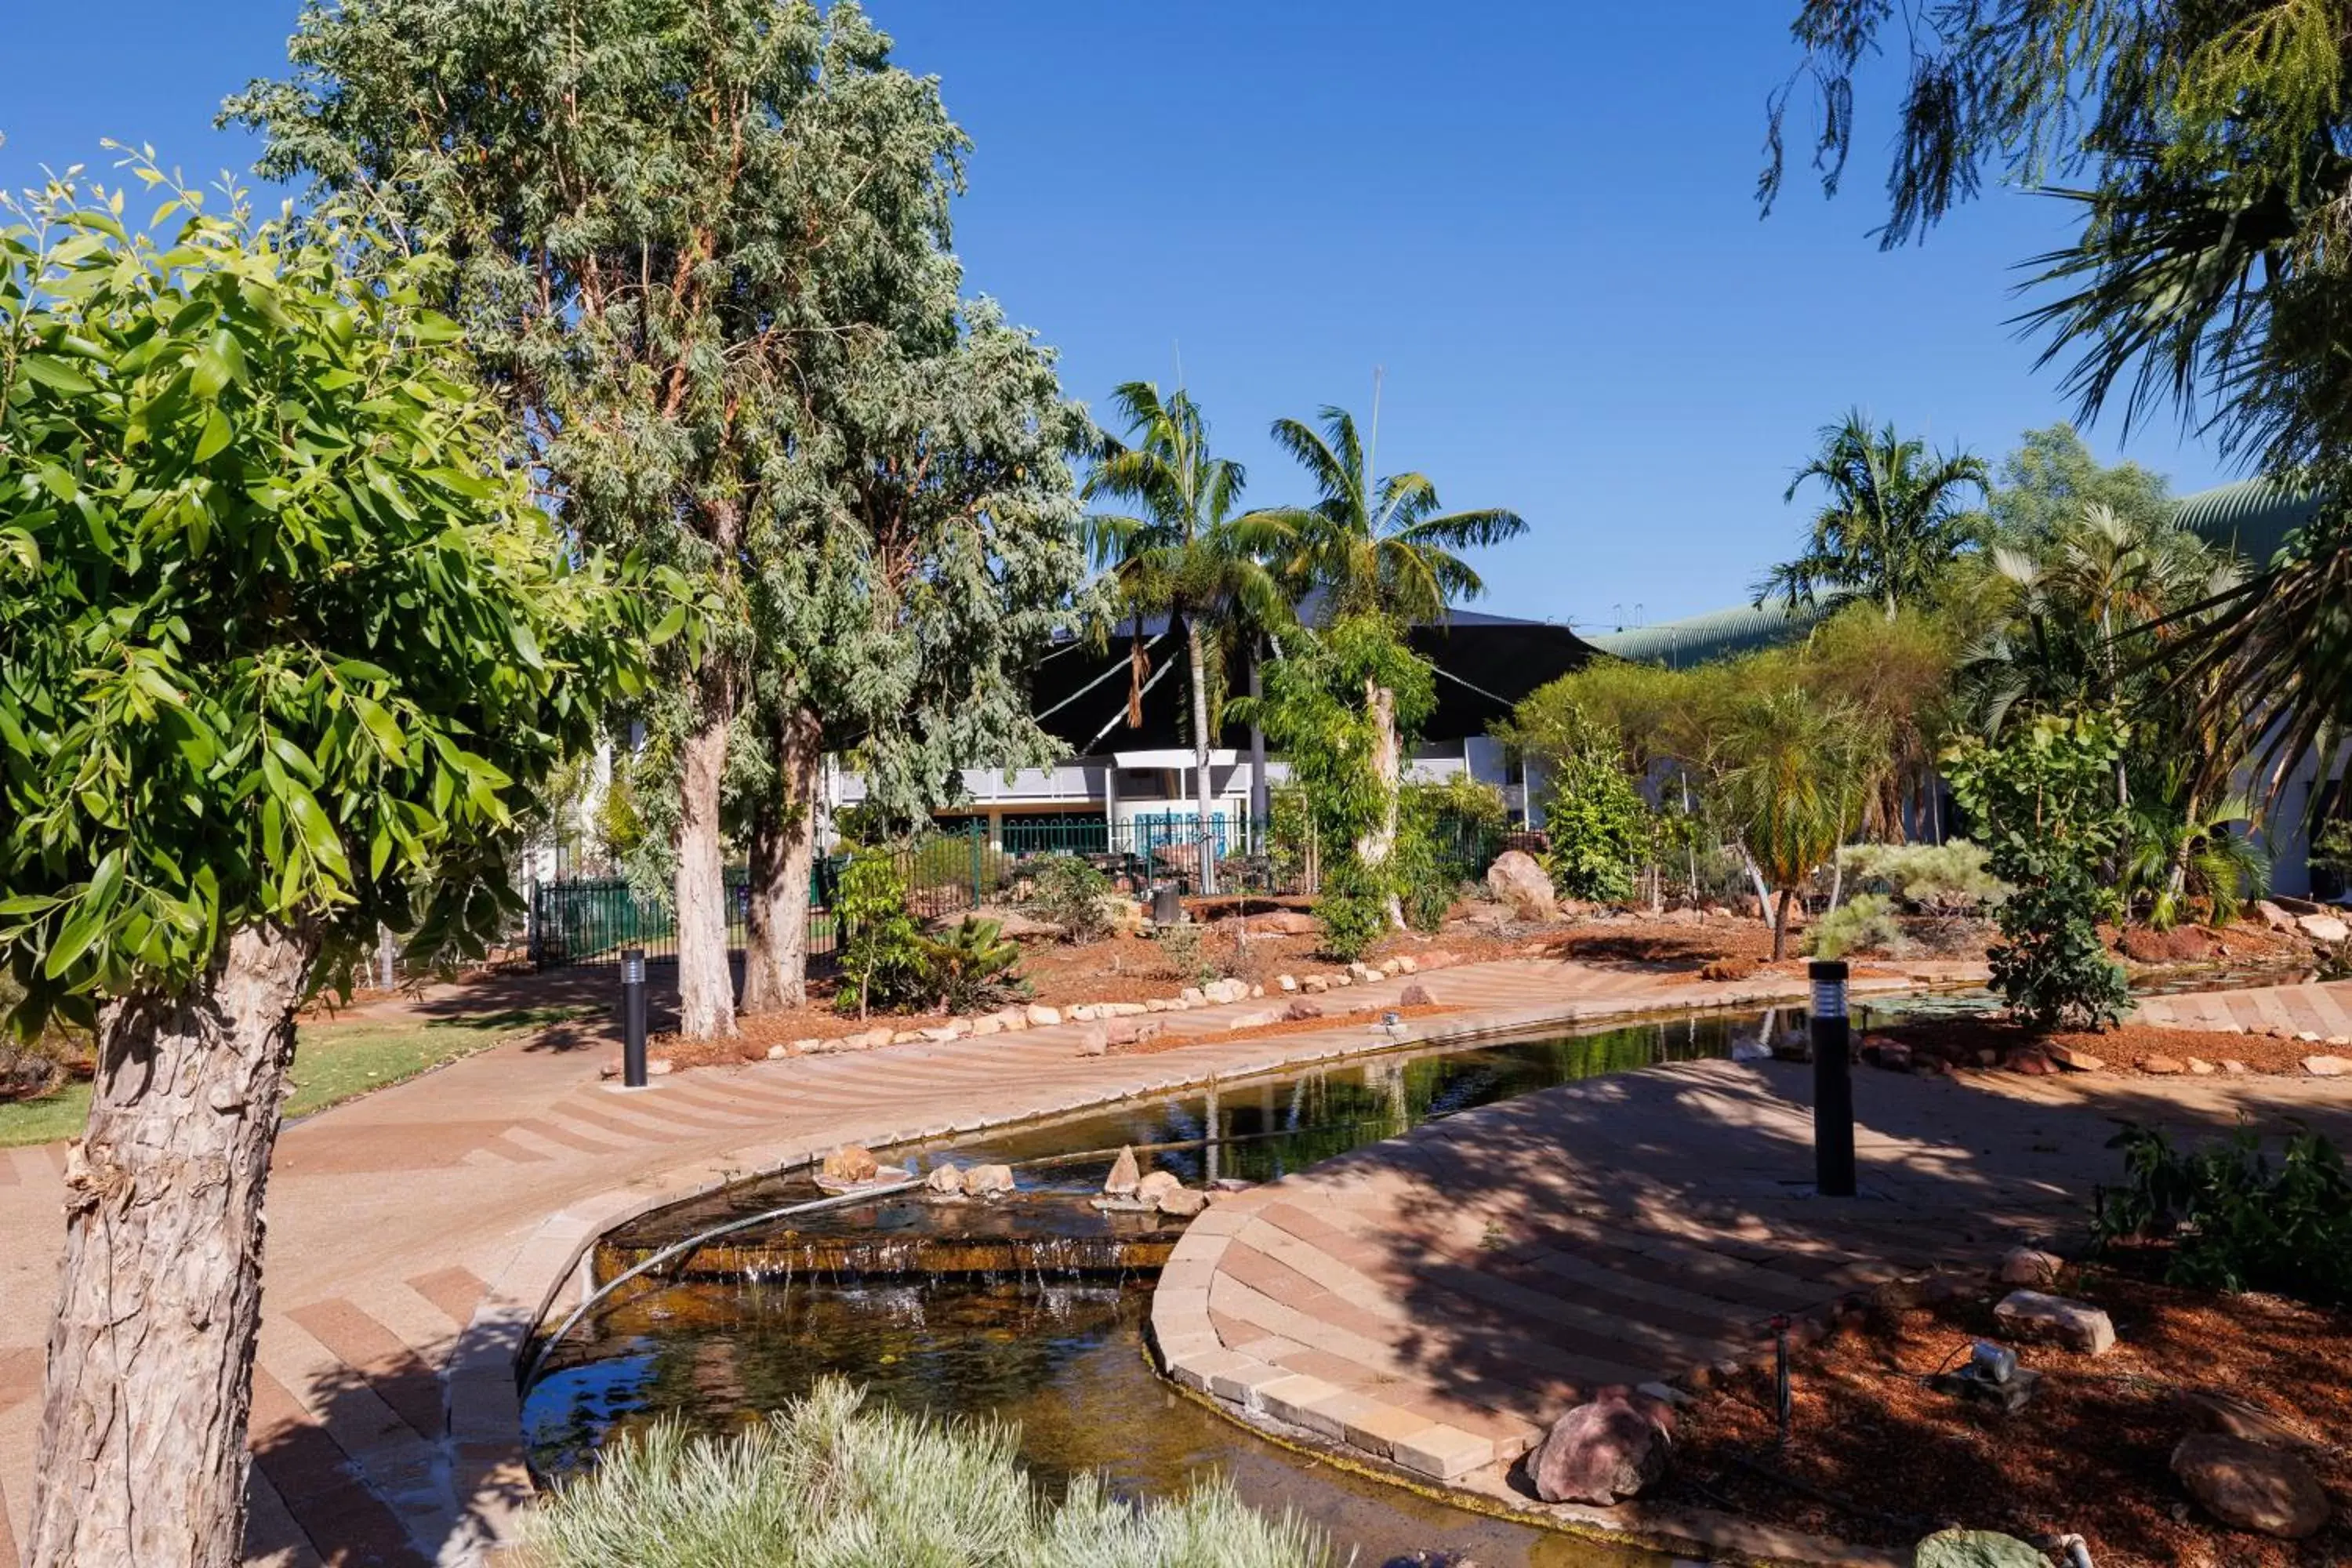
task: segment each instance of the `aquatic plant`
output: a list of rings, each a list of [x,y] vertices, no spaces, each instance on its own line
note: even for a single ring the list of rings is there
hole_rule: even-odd
[[[1273,1520],[1242,1504],[1223,1480],[1204,1479],[1183,1497],[1134,1504],[1112,1495],[1096,1476],[1079,1476],[1058,1502],[1045,1500],[1016,1463],[1014,1430],[993,1423],[949,1423],[867,1403],[853,1384],[831,1377],[761,1424],[731,1436],[697,1438],[669,1421],[606,1451],[596,1468],[566,1484],[530,1518],[527,1549],[538,1568],[607,1568],[615,1563],[662,1563],[667,1568],[814,1568],[846,1563],[956,1563],[961,1568],[1332,1568],[1333,1555],[1318,1529],[1289,1515]]]

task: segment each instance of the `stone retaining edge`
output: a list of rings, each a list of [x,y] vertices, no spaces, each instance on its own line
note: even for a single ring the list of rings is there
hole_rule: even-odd
[[[713,1173],[709,1157],[567,1204],[520,1237],[508,1263],[490,1279],[448,1368],[448,1415],[459,1523],[437,1553],[441,1568],[478,1568],[498,1562],[517,1542],[516,1522],[534,1493],[522,1441],[520,1380],[523,1352],[599,1236],[658,1207],[820,1159],[822,1150],[803,1143],[769,1143],[729,1150],[729,1165]],[[1804,982],[1718,994],[1698,1002],[1626,998],[1546,1003],[1410,1021],[1396,1035],[1334,1031],[1264,1038],[1277,1049],[1264,1059],[1205,1076],[1177,1076],[1145,1086],[1074,1097],[970,1128],[940,1124],[866,1134],[848,1128],[828,1143],[852,1140],[884,1148],[1071,1114],[1149,1095],[1248,1079],[1276,1070],[1419,1046],[1442,1045],[1541,1026],[1788,1005],[1808,994]],[[1273,1401],[1347,1430],[1349,1411],[1366,1437],[1388,1442],[1391,1461],[1442,1481],[1495,1460],[1493,1441],[1422,1417],[1411,1432],[1336,1403],[1320,1390],[1289,1384],[1273,1390]],[[1856,982],[1852,994],[1878,994],[1929,989],[1929,982],[1886,979]],[[1268,1386],[1300,1375],[1252,1362],[1266,1373],[1248,1383],[1265,1409]],[[1191,1237],[1220,1211],[1213,1207],[1189,1227],[1171,1262],[1183,1261]],[[1208,1321],[1205,1284],[1199,1290],[1197,1331],[1215,1336]],[[1156,1343],[1162,1293],[1156,1289],[1152,1325]],[[1244,1214],[1229,1202],[1223,1209],[1237,1223]],[[1225,1387],[1244,1387],[1228,1373]]]

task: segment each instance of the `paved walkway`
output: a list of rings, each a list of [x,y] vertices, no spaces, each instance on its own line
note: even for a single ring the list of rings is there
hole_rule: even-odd
[[[2156,1026],[2217,1032],[2262,1034],[2275,1031],[2311,1041],[2342,1044],[2352,1039],[2352,980],[2320,984],[2300,984],[2148,997],[2140,1002],[2131,1021]]]
[[[1984,1266],[2012,1241],[2063,1236],[2087,1219],[2093,1185],[2120,1176],[2118,1155],[2104,1147],[2119,1119],[2220,1133],[2244,1115],[2273,1128],[2292,1115],[2352,1135],[2352,1085],[2280,1077],[2184,1082],[1972,1074],[1968,1081],[1856,1070],[1861,1199],[1834,1201],[1811,1196],[1811,1068],[1715,1060],[1668,1066],[1562,1087],[1437,1121],[1220,1203],[1188,1229],[1156,1289],[1151,1326],[1163,1360],[1178,1380],[1433,1478],[1515,1497],[1509,1466],[1564,1409],[1599,1385],[1636,1384],[1769,1353],[1772,1317],[1818,1312],[1857,1286],[1948,1265]]]
[[[610,1042],[580,1027],[490,1051],[304,1121],[281,1139],[271,1181],[265,1302],[254,1389],[252,1559],[289,1568],[477,1563],[505,1536],[529,1485],[521,1462],[514,1361],[594,1236],[629,1215],[738,1176],[804,1160],[846,1140],[878,1144],[938,1136],[1390,1044],[1357,1026],[1243,1042],[1223,1037],[1226,1020],[1264,1002],[1163,1016],[1171,1033],[1198,1042],[1153,1055],[1081,1058],[1076,1026],[677,1075],[646,1095],[611,1094],[596,1079]],[[39,1384],[61,1235],[62,1145],[0,1152],[0,1563],[12,1561],[36,1471]],[[1417,1020],[1403,1037],[1421,1040],[1622,1012],[1788,1001],[1796,987],[1774,977],[1711,985],[1636,968],[1519,959],[1418,977],[1454,1014]],[[610,976],[553,976],[529,1001],[591,997]],[[526,997],[495,988],[466,997],[434,996],[425,1009],[513,1005]],[[1330,1002],[1392,1003],[1402,980],[1338,994]]]

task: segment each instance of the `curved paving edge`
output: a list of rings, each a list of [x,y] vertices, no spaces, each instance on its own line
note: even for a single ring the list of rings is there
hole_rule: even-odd
[[[1603,1385],[1679,1381],[1691,1385],[1771,1353],[1770,1320],[1790,1318],[1798,1339],[1812,1338],[1844,1300],[1891,1279],[1989,1268],[2006,1246],[2071,1237],[2088,1217],[2094,1189],[2120,1168],[2106,1142],[2117,1119],[2211,1133],[2248,1119],[2275,1129],[2295,1120],[2352,1122],[2352,1083],[2275,1079],[2151,1080],[1857,1075],[1860,1200],[1811,1197],[1810,1068],[1713,1060],[1674,1064],[1565,1085],[1433,1121],[1216,1204],[1180,1239],[1156,1290],[1149,1326],[1165,1373],[1243,1421],[1266,1417],[1372,1463],[1539,1522],[1702,1546],[1737,1558],[1832,1563],[1887,1562],[1888,1554],[1697,1510],[1547,1508],[1513,1479],[1514,1464],[1565,1409]]]
[[[824,1137],[740,1146],[727,1152],[732,1169],[715,1179],[705,1159],[651,1179],[584,1196],[539,1222],[487,1286],[448,1374],[449,1422],[455,1450],[452,1480],[464,1526],[439,1558],[453,1568],[494,1556],[515,1541],[515,1521],[534,1494],[520,1439],[520,1364],[534,1333],[579,1279],[583,1260],[599,1236],[646,1213],[754,1175],[807,1164],[844,1141],[878,1147],[934,1141],[1313,1063],[1525,1031],[1696,1010],[1737,1010],[1788,1005],[1804,996],[1804,984],[1774,976],[1747,982],[1669,984],[1673,976],[1541,960],[1507,960],[1419,973],[1357,988],[1345,1003],[1379,1005],[1412,982],[1427,986],[1443,1005],[1468,1009],[1415,1021],[1395,1035],[1368,1033],[1361,1026],[1234,1042],[1246,1058],[1201,1070],[1183,1070],[1215,1042],[1223,1015],[1255,1011],[1263,1001],[1161,1016],[1193,1037],[1177,1048],[1147,1056],[1094,1058],[1118,1064],[1162,1066],[1160,1076],[1053,1098],[965,1121],[913,1125],[829,1127]],[[1856,984],[1855,994],[1891,994],[1951,981],[1941,973]],[[1041,1042],[1066,1033],[1073,1049],[1081,1031],[1066,1025],[1009,1037]],[[1552,1000],[1480,1006],[1530,988],[1559,993]],[[1220,1216],[1239,1217],[1228,1204],[1196,1219],[1186,1239]],[[983,1052],[1007,1037],[950,1043]],[[1429,1452],[1430,1462],[1462,1458],[1468,1448]]]

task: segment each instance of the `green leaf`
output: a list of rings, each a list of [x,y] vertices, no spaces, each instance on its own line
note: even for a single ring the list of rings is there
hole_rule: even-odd
[[[104,911],[83,906],[68,921],[55,946],[50,949],[42,967],[43,975],[52,980],[61,978],[89,950],[104,927]]]
[[[649,645],[656,647],[663,645],[674,638],[686,625],[688,615],[685,605],[677,605],[671,608],[654,627],[648,638]]]
[[[219,407],[215,405],[209,410],[205,427],[194,452],[194,461],[201,463],[207,461],[227,447],[232,438],[233,431],[230,422]]]
[[[71,395],[86,395],[97,391],[96,383],[62,359],[45,354],[28,353],[19,359],[18,367],[30,380],[57,391]]]

